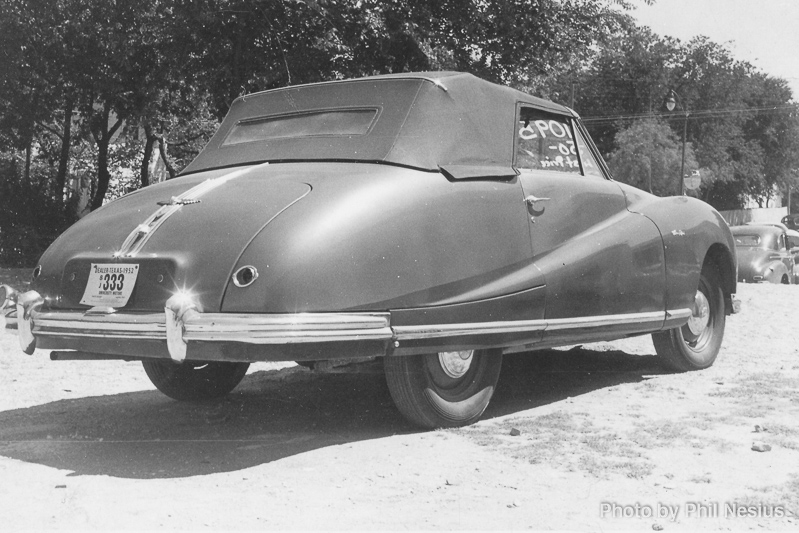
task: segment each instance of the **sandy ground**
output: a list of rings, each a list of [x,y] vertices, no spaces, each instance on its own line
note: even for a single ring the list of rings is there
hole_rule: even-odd
[[[799,286],[740,286],[743,313],[728,318],[724,347],[714,368],[689,374],[669,374],[659,366],[649,337],[506,357],[498,391],[480,423],[458,430],[419,432],[408,426],[394,409],[381,376],[315,374],[291,364],[254,364],[244,382],[225,400],[194,404],[173,402],[154,390],[139,364],[118,362],[51,362],[43,350],[29,357],[20,352],[15,337],[0,335],[0,529],[156,530],[437,529],[502,530],[799,530],[799,343],[794,312]],[[771,446],[770,452],[753,451],[753,442]]]

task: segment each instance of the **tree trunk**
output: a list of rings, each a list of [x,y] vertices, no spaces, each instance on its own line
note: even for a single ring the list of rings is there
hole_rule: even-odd
[[[146,139],[144,148],[143,157],[140,168],[140,179],[142,188],[148,186],[150,181],[149,170],[150,163],[154,150],[154,145],[157,141],[157,137],[152,132],[152,127],[149,125],[145,125],[144,128]]]
[[[101,138],[97,139],[98,152],[97,189],[92,199],[91,206],[91,210],[93,211],[101,207],[108,189],[110,178],[110,173],[108,169],[108,153],[110,136],[107,135],[105,131]]]
[[[24,181],[29,183],[30,179],[30,172],[32,156],[32,151],[33,137],[31,136],[28,140],[25,152],[26,156],[24,172]]]
[[[56,191],[58,200],[63,200],[64,190],[66,183],[66,177],[70,153],[72,116],[74,103],[72,97],[67,97],[65,104],[62,144],[59,160],[59,165],[56,180]]]
[[[30,182],[31,175],[30,174],[31,170],[33,146],[35,135],[36,124],[34,116],[31,115],[28,127],[25,152],[26,154],[26,158],[24,172],[24,178],[25,182]],[[36,109],[38,102],[38,95],[34,94],[31,104],[31,109]]]
[[[95,139],[98,149],[98,163],[97,188],[91,203],[91,210],[93,211],[101,207],[108,189],[110,178],[110,173],[108,169],[108,153],[111,139],[124,121],[119,117],[109,129],[109,121],[111,110],[110,104],[104,103],[103,112],[100,122],[96,126]]]
[[[167,144],[163,136],[157,137],[158,141],[159,153],[165,164],[166,169],[169,174],[169,179],[173,179],[176,177],[177,173],[174,167],[171,163],[168,157],[167,152]]]

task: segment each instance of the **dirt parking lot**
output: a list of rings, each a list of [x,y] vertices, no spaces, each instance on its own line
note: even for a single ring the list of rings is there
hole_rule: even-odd
[[[355,529],[606,530],[799,530],[799,340],[795,312],[799,286],[741,286],[742,314],[728,318],[726,340],[716,365],[705,372],[669,374],[659,366],[649,337],[506,357],[498,391],[480,423],[465,429],[419,432],[406,424],[394,408],[381,376],[315,374],[292,364],[256,364],[233,394],[220,401],[192,404],[174,402],[156,391],[137,362],[51,362],[43,350],[29,357],[20,352],[15,337],[0,337],[0,515],[4,529],[155,530]]]

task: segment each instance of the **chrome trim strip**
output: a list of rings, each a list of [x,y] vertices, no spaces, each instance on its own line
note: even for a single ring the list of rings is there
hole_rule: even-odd
[[[552,331],[588,328],[596,328],[615,325],[638,324],[653,324],[662,323],[668,318],[675,319],[688,319],[693,314],[689,308],[664,312],[655,312],[561,319],[549,319],[522,321],[511,321],[487,323],[468,323],[441,325],[415,326],[396,326],[392,328],[396,334],[398,340],[424,339],[466,335],[512,333],[530,331]]]
[[[658,322],[663,322],[666,318],[666,313],[662,312],[651,312],[647,313],[624,314],[593,317],[585,317],[562,319],[555,319],[547,320],[547,326],[546,331],[551,331],[567,329],[593,328],[606,326],[632,324],[640,324]]]
[[[34,315],[34,334],[38,336],[89,337],[129,339],[162,340],[166,338],[165,314],[119,314],[103,315],[89,314],[81,312],[45,312]]]
[[[292,315],[257,316],[244,314],[200,314],[185,321],[184,339],[188,341],[245,342],[252,344],[275,344],[356,340],[391,340],[393,336],[388,313],[303,313]]]
[[[666,316],[667,319],[677,319],[675,320],[684,319],[690,319],[693,315],[693,311],[690,309],[680,309],[676,310],[671,310],[667,311]]]
[[[439,325],[407,326],[394,326],[393,329],[398,340],[420,339],[439,338],[453,336],[502,333],[509,333],[531,331],[540,331],[545,329],[547,325],[546,320],[531,320],[527,321],[517,321],[451,324]]]

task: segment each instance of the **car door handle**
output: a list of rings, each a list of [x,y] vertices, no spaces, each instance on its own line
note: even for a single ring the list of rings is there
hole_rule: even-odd
[[[531,206],[538,202],[543,202],[552,200],[549,198],[537,197],[533,195],[528,195],[524,200],[525,203]]]

